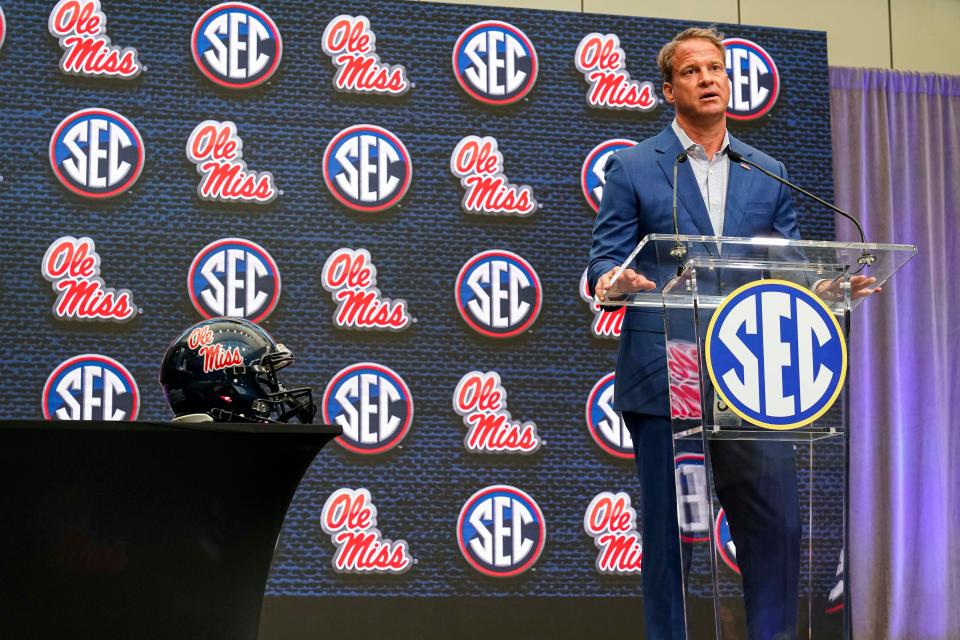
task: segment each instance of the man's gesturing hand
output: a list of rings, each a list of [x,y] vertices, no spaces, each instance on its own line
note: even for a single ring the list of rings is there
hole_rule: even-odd
[[[604,302],[624,294],[655,289],[657,285],[652,281],[632,269],[624,269],[615,283],[611,284],[619,267],[609,271],[598,279],[595,291],[598,301]]]

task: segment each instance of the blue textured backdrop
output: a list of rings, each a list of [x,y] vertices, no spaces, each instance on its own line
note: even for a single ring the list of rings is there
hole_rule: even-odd
[[[268,592],[275,595],[468,595],[605,596],[638,594],[639,579],[600,577],[594,570],[596,548],[581,526],[590,498],[603,490],[637,492],[632,462],[615,460],[597,449],[583,423],[583,405],[594,382],[614,368],[616,343],[591,337],[591,313],[577,295],[594,217],[579,191],[579,167],[597,143],[616,136],[643,140],[669,123],[673,112],[662,107],[645,115],[589,109],[584,98],[588,86],[572,61],[579,39],[593,31],[619,34],[633,78],[658,82],[654,58],[660,45],[689,24],[665,20],[419,3],[271,1],[260,5],[278,24],[285,44],[282,64],[270,82],[247,93],[222,90],[199,74],[190,56],[189,37],[196,18],[213,3],[103,1],[113,43],[137,48],[148,71],[132,82],[70,78],[59,73],[60,47],[46,31],[51,2],[4,3],[9,29],[0,57],[0,217],[3,229],[2,294],[16,375],[0,375],[0,419],[39,417],[40,393],[47,375],[61,360],[80,353],[97,352],[117,358],[134,373],[142,393],[141,419],[169,418],[156,378],[163,349],[179,331],[199,319],[186,294],[186,274],[192,258],[205,244],[223,237],[247,237],[269,250],[284,277],[282,298],[265,325],[299,357],[286,377],[321,392],[333,374],[355,361],[377,361],[397,371],[412,389],[416,410],[414,425],[400,448],[367,460],[331,445],[310,469],[292,506],[276,556]],[[821,33],[720,24],[727,34],[757,40],[775,58],[783,79],[779,101],[770,116],[755,124],[730,123],[737,136],[785,161],[794,180],[827,197],[833,194],[825,36]],[[107,202],[89,202],[73,196],[56,182],[45,156],[51,132],[66,115],[86,107],[110,107],[134,121],[146,143],[146,167],[129,193]],[[511,581],[494,581],[473,572],[459,556],[454,528],[461,504],[477,489],[492,483],[511,483],[534,496],[546,517],[549,538],[535,571]],[[413,157],[414,181],[401,205],[381,214],[357,214],[336,203],[323,184],[320,162],[325,145],[341,128],[364,122],[386,127],[401,137]],[[495,248],[515,251],[535,266],[544,287],[543,310],[530,333],[501,343],[480,337],[465,326],[453,303],[453,283],[462,264],[478,251]],[[449,68],[452,46],[464,28],[483,19],[502,19],[523,29],[540,52],[540,77],[528,98],[508,108],[489,109],[465,96]],[[60,322],[51,317],[53,292],[39,272],[44,250],[61,234],[94,238],[107,286],[130,288],[144,315],[125,325]],[[404,576],[339,577],[330,568],[333,545],[319,524],[324,499],[338,487],[368,487],[378,508],[380,529],[388,539],[405,538],[419,564]],[[192,128],[204,119],[233,120],[238,127],[249,169],[272,171],[284,195],[266,208],[202,203],[195,194],[199,176],[183,151]],[[336,307],[319,280],[324,259],[338,247],[367,248],[378,268],[378,285],[386,297],[406,299],[417,324],[399,334],[335,331],[330,319]],[[546,443],[534,456],[477,456],[463,451],[463,422],[451,409],[451,395],[461,375],[473,369],[500,372],[514,419],[535,421]],[[497,137],[511,182],[531,185],[543,209],[524,220],[468,216],[460,211],[461,188],[448,169],[452,148],[467,133]],[[339,94],[331,88],[334,68],[319,46],[326,22],[340,13],[369,16],[382,62],[405,65],[414,88],[401,99]],[[802,231],[807,238],[833,238],[833,217],[800,201]],[[824,565],[831,574],[837,559],[827,558]]]

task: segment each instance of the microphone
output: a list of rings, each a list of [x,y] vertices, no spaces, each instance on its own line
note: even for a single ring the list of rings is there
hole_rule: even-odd
[[[677,201],[678,187],[678,171],[679,165],[687,161],[688,157],[685,151],[678,154],[673,165],[672,211],[675,230],[675,247],[671,250],[670,255],[682,261],[688,250],[681,244],[679,236]]]
[[[865,236],[862,227],[855,217],[834,205],[796,185],[769,171],[753,161],[747,159],[737,152],[728,146],[727,151],[727,155],[731,162],[746,164],[759,170],[766,175],[794,190],[814,200],[853,222],[857,229],[861,239],[861,243],[865,243]],[[876,261],[876,257],[864,250],[862,255],[858,260],[858,264],[865,265],[871,265]]]

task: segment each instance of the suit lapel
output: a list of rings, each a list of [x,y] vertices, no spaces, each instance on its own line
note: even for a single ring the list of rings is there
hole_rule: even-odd
[[[738,163],[730,162],[727,193],[726,197],[724,215],[723,236],[736,237],[740,235],[744,219],[744,211],[750,191],[755,172]],[[730,135],[730,142],[731,148],[748,158],[752,154],[741,143]]]
[[[678,191],[678,208],[682,208],[690,217],[702,235],[713,236],[715,232],[690,164],[686,162],[679,166],[678,177],[679,186]],[[673,168],[677,155],[684,150],[671,128],[668,127],[657,136],[658,162],[672,190],[673,187]],[[716,253],[716,247],[711,243],[706,243],[707,249],[712,253]]]

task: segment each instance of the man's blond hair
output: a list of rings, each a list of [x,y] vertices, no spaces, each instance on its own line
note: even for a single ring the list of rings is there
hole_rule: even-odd
[[[677,46],[684,41],[697,38],[702,38],[712,43],[720,52],[722,57],[725,57],[725,49],[722,41],[725,35],[712,26],[707,28],[697,27],[691,27],[679,33],[669,42],[662,47],[657,58],[657,62],[663,82],[672,82],[673,60]]]

